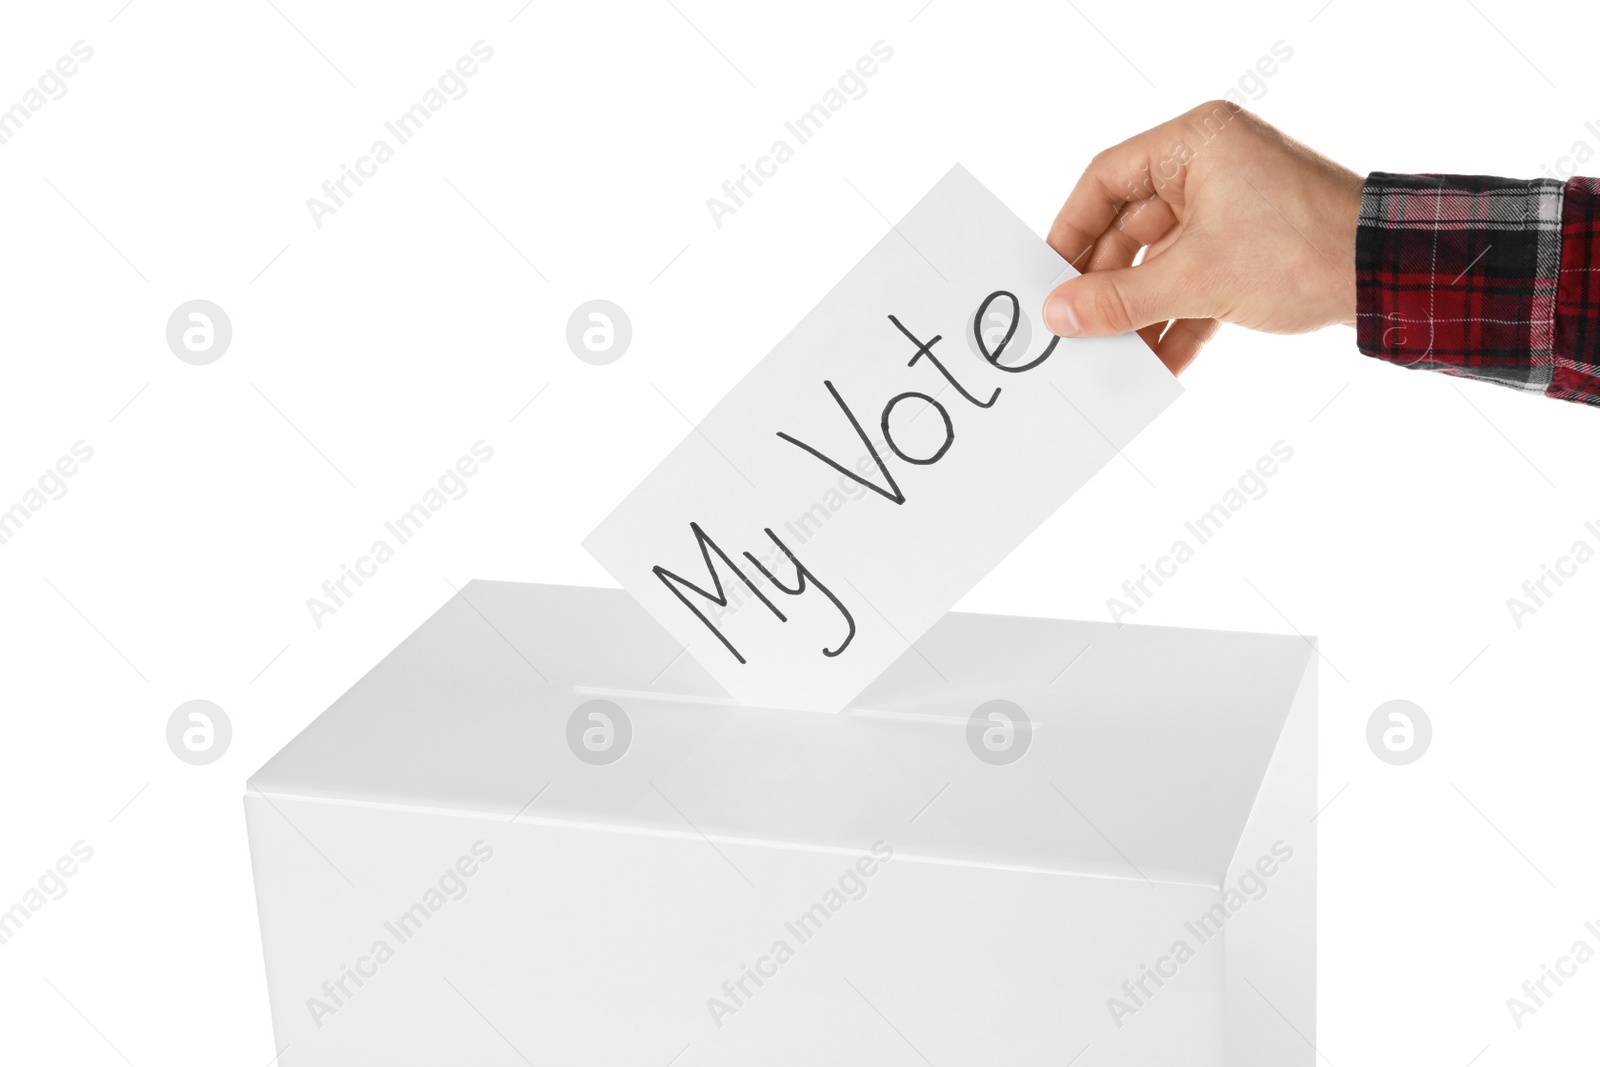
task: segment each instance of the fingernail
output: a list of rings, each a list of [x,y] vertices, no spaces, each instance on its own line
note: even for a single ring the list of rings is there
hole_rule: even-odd
[[[1045,324],[1056,335],[1062,337],[1072,337],[1078,334],[1080,327],[1069,299],[1064,295],[1052,294],[1046,301],[1043,313]]]

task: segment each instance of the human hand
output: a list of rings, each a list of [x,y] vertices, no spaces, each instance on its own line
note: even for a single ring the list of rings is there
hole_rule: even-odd
[[[1174,375],[1184,370],[1224,321],[1271,333],[1306,333],[1336,323],[1356,323],[1355,244],[1363,179],[1230,102],[1214,100],[1097,155],[1070,194],[1049,232],[1048,243],[1083,273],[1053,289],[1042,312],[1047,326],[1060,337],[1096,337],[1137,330]]]

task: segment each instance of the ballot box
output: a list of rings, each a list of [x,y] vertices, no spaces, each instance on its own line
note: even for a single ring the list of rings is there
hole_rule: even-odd
[[[1316,649],[1308,638],[950,612],[840,714],[740,706],[622,590],[476,581],[464,587],[248,781],[245,808],[277,1048],[283,1065],[822,1065],[855,1064],[1308,1067],[1316,1060]]]

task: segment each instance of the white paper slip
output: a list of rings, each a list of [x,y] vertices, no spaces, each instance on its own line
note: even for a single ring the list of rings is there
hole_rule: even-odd
[[[585,547],[742,705],[840,711],[1180,394],[1176,381],[1138,337],[1057,341],[1042,324],[1038,309],[1066,262],[959,165],[939,182],[706,417],[585,541]]]

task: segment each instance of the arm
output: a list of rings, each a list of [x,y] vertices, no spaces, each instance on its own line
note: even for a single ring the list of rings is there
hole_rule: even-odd
[[[1085,274],[1060,285],[1045,302],[1045,322],[1060,336],[1096,336],[1137,330],[1175,374],[1183,370],[1225,321],[1272,333],[1302,333],[1339,323],[1354,326],[1360,351],[1400,365],[1445,371],[1588,403],[1600,403],[1600,185],[1592,179],[1518,181],[1494,178],[1373,174],[1366,181],[1230,103],[1218,100],[1097,155],[1063,207],[1048,236],[1052,246]]]

